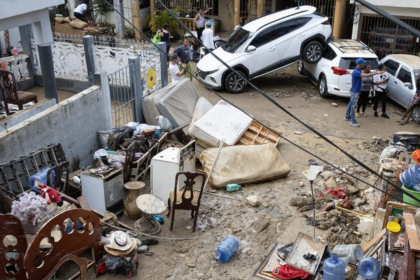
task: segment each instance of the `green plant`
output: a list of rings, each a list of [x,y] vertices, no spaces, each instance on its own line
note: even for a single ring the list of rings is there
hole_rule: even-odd
[[[108,0],[93,0],[93,8],[96,16],[99,16],[99,22],[102,22],[103,20],[103,18],[108,10],[109,10],[107,3],[104,2]]]
[[[158,28],[160,28],[165,24],[167,24],[170,32],[178,34],[180,32],[178,23],[177,22],[167,11],[156,11],[153,18],[149,21],[149,26],[153,32],[156,32]]]

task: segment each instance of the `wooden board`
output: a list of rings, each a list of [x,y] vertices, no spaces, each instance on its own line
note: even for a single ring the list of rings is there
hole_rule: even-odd
[[[367,243],[362,246],[362,249],[364,253],[365,253],[374,246],[384,237],[386,233],[386,229],[383,229],[380,233],[375,236],[374,238]]]
[[[404,213],[403,216],[405,222],[406,230],[411,250],[413,251],[420,252],[420,240],[418,232],[414,221],[414,217],[412,214],[408,213]]]
[[[276,133],[270,130],[266,127],[262,125],[255,121],[252,121],[251,125],[241,138],[239,140],[236,145],[250,145],[270,143],[277,145],[280,139],[280,133]]]
[[[414,213],[417,211],[418,207],[417,207],[403,203],[400,203],[392,201],[388,201],[387,204],[383,222],[383,224],[382,228],[386,228],[387,223],[388,221],[388,217],[392,214],[394,210],[400,210],[406,213]]]

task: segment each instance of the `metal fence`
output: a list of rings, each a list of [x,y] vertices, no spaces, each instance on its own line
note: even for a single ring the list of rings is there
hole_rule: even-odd
[[[208,15],[213,15],[217,16],[219,13],[219,0],[162,0],[163,4],[170,9],[180,17],[184,17],[188,15],[193,18],[195,17],[198,12],[200,8],[206,9],[211,7],[212,9],[205,14]],[[156,4],[156,10],[164,10],[163,6]]]
[[[135,99],[134,90],[132,84],[131,74],[129,74],[134,72],[134,64],[131,63],[112,73],[108,74],[108,78],[111,98],[111,103],[112,117],[113,127],[121,127],[134,120],[134,111]]]
[[[358,36],[360,40],[361,40],[374,50],[380,59],[389,54],[406,54],[419,55],[420,51],[420,45],[419,38],[414,36],[409,32],[389,20],[378,15],[361,15],[360,20]],[[403,21],[417,29],[420,29],[420,19],[399,18]]]
[[[336,0],[299,0],[301,3],[301,5],[308,5],[313,6],[317,8],[317,12],[323,15],[328,17],[330,22],[331,26],[334,26],[334,18],[335,6]]]

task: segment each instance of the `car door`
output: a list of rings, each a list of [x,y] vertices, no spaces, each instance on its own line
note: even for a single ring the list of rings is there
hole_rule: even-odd
[[[301,18],[301,23],[294,19],[286,21],[276,25],[273,29],[273,39],[276,40],[276,46],[278,54],[278,68],[294,62],[300,59],[301,44],[305,40],[306,34],[305,28],[302,28],[303,25],[310,20],[310,18],[306,19]]]
[[[397,83],[396,79],[397,80],[396,76],[399,68],[400,68],[400,63],[391,58],[384,62],[383,62],[386,67],[386,71],[389,77],[388,86],[389,88],[388,97],[397,102],[399,89],[398,90]]]
[[[247,58],[242,61],[248,69],[251,78],[259,75],[265,71],[265,69],[272,67],[276,63],[277,59],[277,53],[275,43],[272,39],[272,35],[273,27],[267,27],[259,32],[251,41],[247,48],[253,45],[256,49],[253,51],[249,51],[245,50],[248,54]]]
[[[413,87],[414,79],[413,81],[414,72],[409,69],[406,65],[402,64],[402,65],[399,70],[397,75],[397,79],[393,82],[397,89],[398,89],[397,100],[396,100],[398,103],[406,108],[408,108],[413,98]],[[406,83],[410,83],[410,86],[405,86]]]

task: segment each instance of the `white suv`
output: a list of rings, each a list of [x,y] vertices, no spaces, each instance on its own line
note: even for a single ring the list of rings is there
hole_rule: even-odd
[[[302,74],[308,76],[313,83],[317,85],[319,93],[321,97],[327,97],[331,95],[346,97],[350,97],[349,91],[351,87],[351,73],[356,67],[355,59],[362,58],[368,62],[371,66],[372,71],[376,69],[378,65],[378,57],[371,49],[362,42],[357,40],[344,39],[336,40],[334,39],[329,42],[319,62],[315,64],[306,63],[306,61],[300,61],[298,64],[298,71]]]
[[[218,48],[212,52],[230,66],[249,79],[253,79],[265,75],[303,59],[308,63],[316,63],[321,59],[323,50],[331,36],[332,30],[327,17],[318,14],[315,7],[309,6],[301,6],[297,8],[288,9],[265,16],[252,21],[244,26],[231,37],[224,46]],[[231,93],[241,93],[246,86],[246,82],[238,75],[231,71],[210,54],[202,58],[197,65],[197,76],[210,87],[216,89],[225,89]]]

